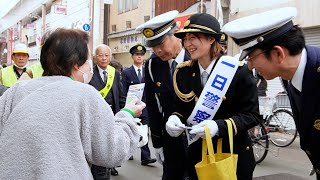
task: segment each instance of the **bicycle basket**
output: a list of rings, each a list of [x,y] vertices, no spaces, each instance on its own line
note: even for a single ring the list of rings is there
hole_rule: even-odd
[[[276,101],[274,97],[259,97],[259,109],[260,115],[271,115],[273,111],[274,107],[274,105]]]
[[[291,108],[289,99],[287,94],[280,94],[276,95],[276,108]]]

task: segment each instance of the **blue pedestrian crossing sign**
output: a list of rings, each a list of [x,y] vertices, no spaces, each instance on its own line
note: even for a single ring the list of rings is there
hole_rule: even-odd
[[[90,25],[86,23],[83,25],[83,30],[85,31],[89,31],[90,29]]]

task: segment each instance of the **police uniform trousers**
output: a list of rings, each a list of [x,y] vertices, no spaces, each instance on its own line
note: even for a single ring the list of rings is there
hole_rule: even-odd
[[[164,159],[163,166],[163,175],[162,180],[185,180],[185,179],[187,175],[187,164],[186,145],[187,141],[186,136],[172,137],[166,133],[165,132],[164,139],[164,143],[163,150],[165,161]]]

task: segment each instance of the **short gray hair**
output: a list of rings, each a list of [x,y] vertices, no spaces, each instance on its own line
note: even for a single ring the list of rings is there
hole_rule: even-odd
[[[95,50],[93,54],[95,57],[96,54],[98,49],[104,47],[108,49],[111,55],[112,53],[111,49],[108,45],[104,44],[99,44],[101,45],[96,46]]]

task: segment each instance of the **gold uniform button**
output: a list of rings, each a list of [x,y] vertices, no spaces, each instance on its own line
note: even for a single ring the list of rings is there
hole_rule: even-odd
[[[315,129],[320,130],[320,119],[318,119],[314,121],[314,125],[313,125]]]
[[[246,150],[249,150],[251,148],[248,146],[247,145]]]
[[[311,152],[308,150],[305,151],[307,155],[311,155]]]

